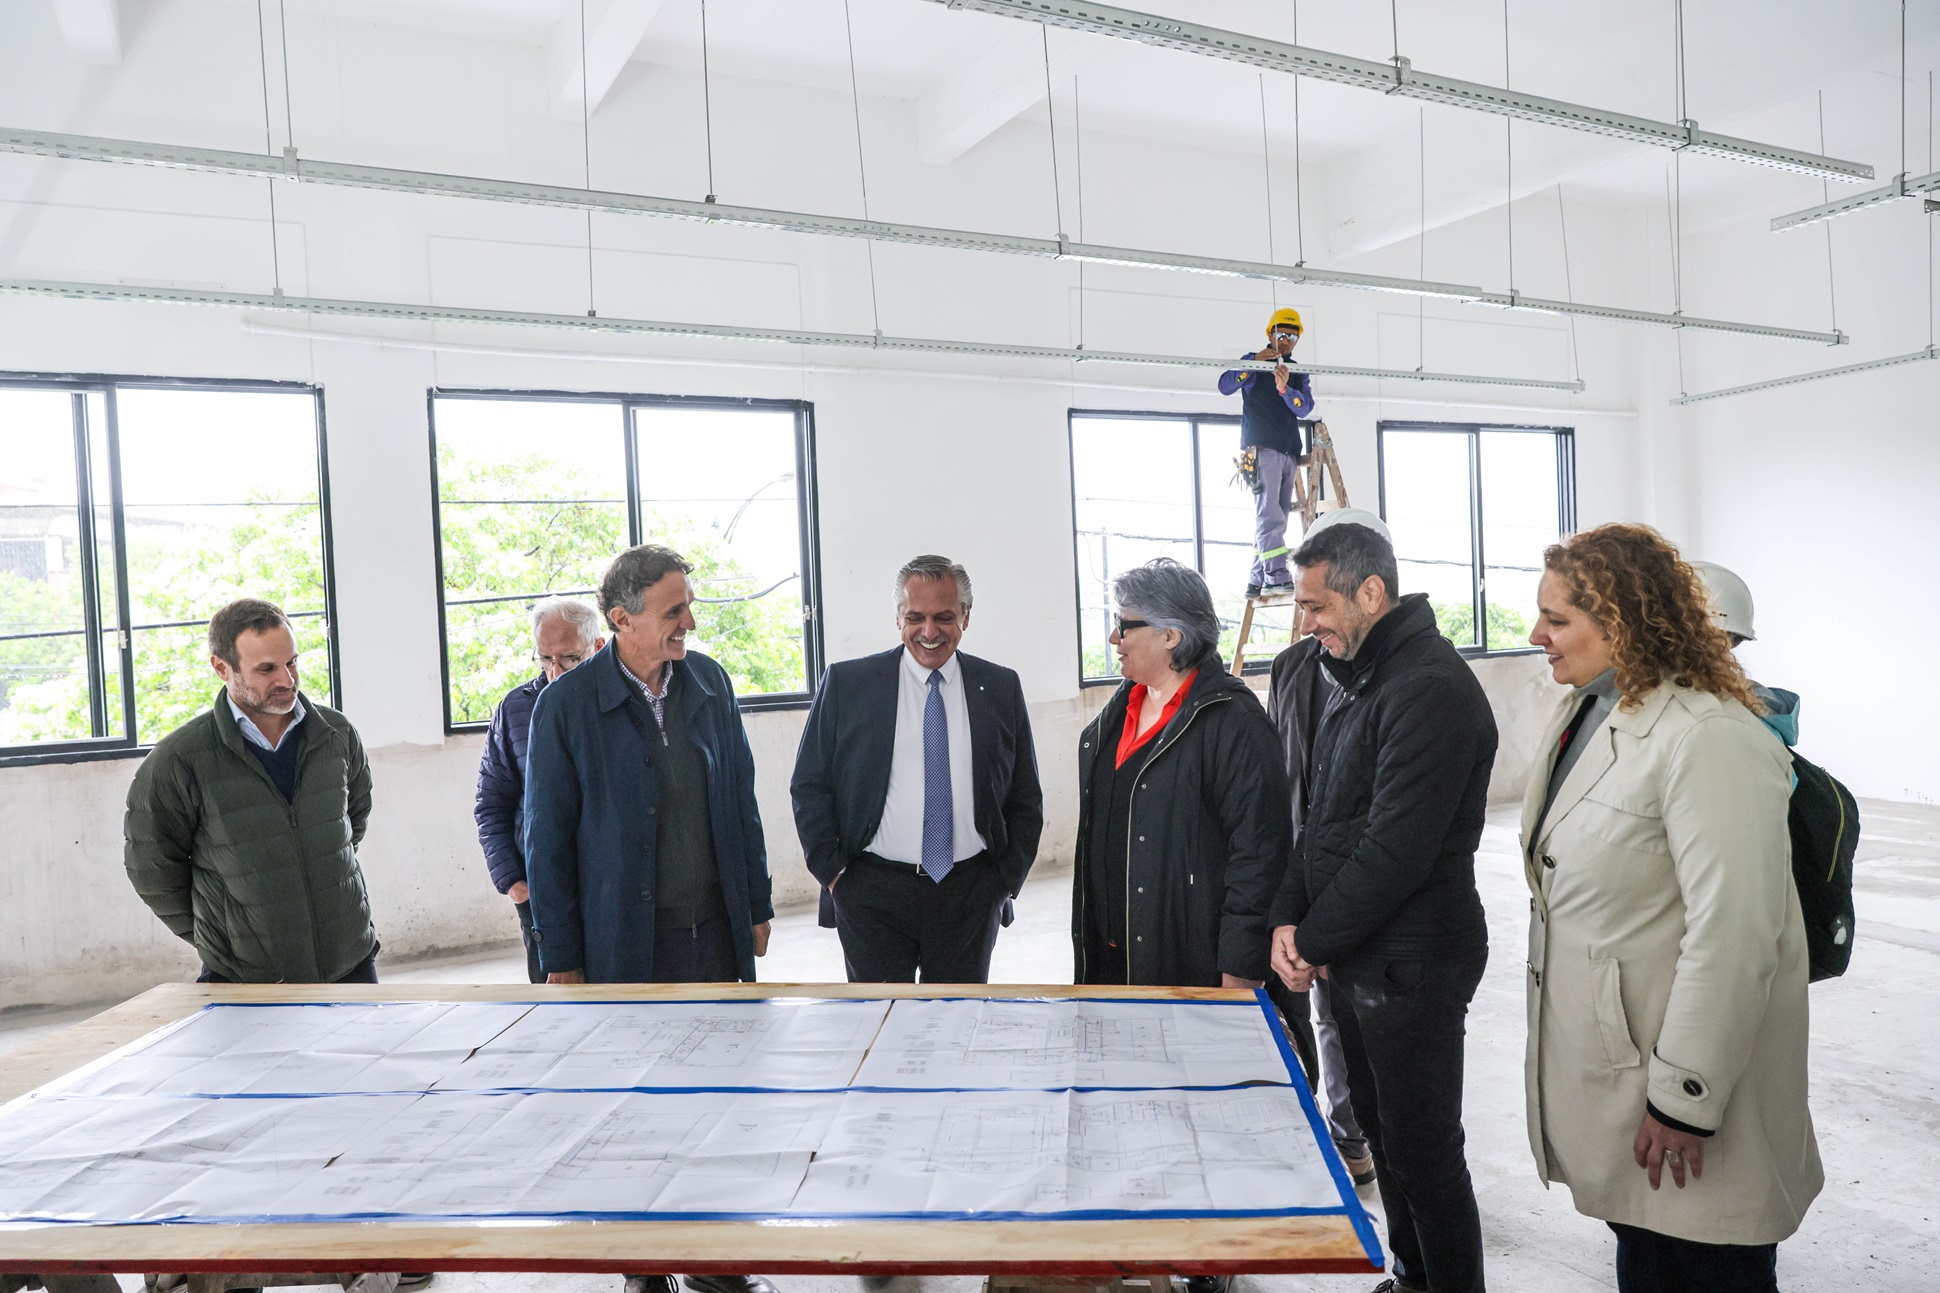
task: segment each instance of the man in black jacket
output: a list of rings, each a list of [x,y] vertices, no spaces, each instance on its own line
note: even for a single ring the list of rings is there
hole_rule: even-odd
[[[1310,539],[1296,553],[1297,597],[1308,628],[1328,655],[1322,664],[1340,685],[1315,733],[1308,807],[1295,857],[1273,911],[1273,966],[1291,991],[1305,990],[1319,973],[1328,974],[1356,1117],[1367,1134],[1394,1250],[1392,1289],[1479,1293],[1485,1288],[1479,1218],[1465,1158],[1461,1111],[1465,1014],[1487,961],[1487,931],[1473,873],[1498,735],[1487,700],[1467,664],[1440,632],[1425,594],[1399,597],[1392,545],[1366,526],[1338,525]]]
[[[896,613],[902,645],[888,652],[834,664],[826,671],[810,711],[791,782],[795,819],[808,867],[824,887],[824,926],[832,912],[852,982],[986,983],[998,929],[1034,861],[1042,827],[1042,799],[1028,714],[1016,672],[957,650],[973,606],[968,571],[944,557],[925,554],[906,563],[896,576]]]

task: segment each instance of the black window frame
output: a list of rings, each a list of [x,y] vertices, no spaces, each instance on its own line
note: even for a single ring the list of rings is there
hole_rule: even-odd
[[[95,428],[90,425],[87,396],[102,396],[103,416],[99,434],[109,479],[105,482],[115,565],[114,596],[120,625],[114,646],[115,669],[121,679],[121,735],[23,746],[0,746],[0,767],[87,762],[145,756],[154,744],[137,741],[134,633],[151,629],[200,626],[206,620],[132,625],[117,396],[120,390],[179,389],[308,394],[315,404],[317,483],[324,611],[298,613],[291,618],[322,618],[328,644],[330,693],[333,708],[343,709],[343,698],[324,387],[308,382],[228,378],[189,378],[146,375],[0,372],[0,389],[54,390],[70,392],[77,473],[76,484],[84,605],[84,628],[89,640],[88,664],[90,705],[103,727],[112,725],[106,706],[107,664],[100,614],[99,542],[95,529],[101,482],[94,480]]]
[[[1460,434],[1466,436],[1470,500],[1471,604],[1482,645],[1456,645],[1458,651],[1466,658],[1495,658],[1539,654],[1539,648],[1488,649],[1487,645],[1487,606],[1484,504],[1481,465],[1481,435],[1484,431],[1551,435],[1556,445],[1559,537],[1576,531],[1576,463],[1573,427],[1489,422],[1462,423],[1385,419],[1376,422],[1377,479],[1380,514],[1387,521],[1387,432]]]
[[[1191,538],[1195,568],[1203,576],[1207,542],[1204,531],[1201,427],[1214,426],[1233,437],[1232,443],[1237,453],[1241,416],[1235,413],[1205,413],[1166,411],[1072,408],[1067,411],[1067,452],[1074,561],[1074,617],[1078,630],[1076,637],[1077,667],[1080,688],[1115,687],[1123,682],[1122,677],[1086,677],[1084,659],[1084,593],[1083,558],[1076,514],[1076,473],[1074,426],[1077,419],[1096,420],[1159,421],[1190,424],[1191,443],[1193,532]],[[1254,653],[1243,666],[1242,676],[1265,675],[1271,671],[1273,653]],[[1326,498],[1327,483],[1323,478],[1321,498]]]
[[[486,731],[490,721],[453,723],[437,435],[436,408],[439,399],[456,399],[605,404],[616,405],[621,413],[627,542],[630,547],[642,541],[642,514],[637,467],[639,459],[636,409],[672,407],[783,411],[794,413],[799,540],[803,555],[801,577],[803,610],[804,690],[735,697],[742,713],[809,708],[825,663],[819,537],[819,502],[816,472],[814,405],[806,400],[562,390],[461,387],[432,387],[427,391],[426,414],[430,465],[434,579],[438,601],[441,709],[446,736]]]

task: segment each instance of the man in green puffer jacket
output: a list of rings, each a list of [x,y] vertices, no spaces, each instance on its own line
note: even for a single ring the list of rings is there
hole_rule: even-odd
[[[221,608],[210,621],[208,640],[212,666],[225,685],[210,708],[161,740],[144,761],[128,793],[123,862],[136,891],[170,930],[194,946],[204,966],[199,981],[254,983],[374,982],[377,943],[356,848],[363,837],[371,805],[371,775],[361,739],[345,716],[300,695],[295,637],[282,610],[267,601],[245,599]]]

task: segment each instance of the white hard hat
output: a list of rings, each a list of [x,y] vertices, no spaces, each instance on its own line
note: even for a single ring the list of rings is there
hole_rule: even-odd
[[[1739,576],[1723,566],[1703,561],[1694,561],[1690,563],[1700,576],[1707,590],[1713,618],[1725,632],[1747,640],[1757,640],[1754,628],[1754,602],[1749,588]]]
[[[1303,540],[1312,538],[1329,527],[1340,524],[1357,524],[1372,530],[1391,543],[1393,538],[1387,525],[1376,513],[1364,509],[1348,507],[1330,509],[1320,513],[1305,533]]]

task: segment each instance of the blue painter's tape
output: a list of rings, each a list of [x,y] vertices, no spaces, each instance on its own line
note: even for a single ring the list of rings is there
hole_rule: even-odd
[[[1304,1079],[1304,1071],[1279,1021],[1277,1011],[1264,988],[1254,990],[1258,1005],[1265,1016],[1268,1027],[1288,1068],[1289,1075],[1342,1201],[1342,1208],[1337,1210],[1350,1218],[1370,1263],[1378,1269],[1384,1269],[1385,1258],[1371,1219],[1359,1202],[1353,1186]]]

